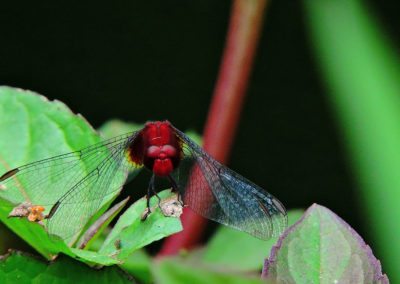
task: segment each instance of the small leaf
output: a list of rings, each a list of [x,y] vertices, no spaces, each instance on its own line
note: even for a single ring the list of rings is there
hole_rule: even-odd
[[[122,271],[116,267],[113,267],[100,270],[92,269],[85,265],[75,261],[67,257],[63,257],[54,262],[47,264],[31,256],[15,251],[1,258],[0,263],[0,283],[63,283],[66,281],[69,283],[93,283],[97,284],[106,283],[132,283],[132,279]]]
[[[146,198],[144,197],[137,201],[123,213],[107,238],[99,252],[99,253],[112,256],[122,261],[126,259],[132,253],[136,250],[155,241],[172,234],[181,231],[182,227],[179,219],[172,217],[166,217],[157,209],[149,215],[145,221],[141,220],[142,215],[146,208]],[[162,199],[168,198],[172,195],[168,189],[159,193],[158,196]],[[157,197],[153,196],[150,203],[153,208],[158,202]]]
[[[260,240],[244,232],[232,229],[225,226],[220,226],[218,230],[205,249],[203,260],[205,262],[230,268],[241,271],[256,270],[261,269],[265,258],[268,256],[272,246],[276,243],[278,238],[273,238],[267,241]],[[301,216],[304,210],[292,210],[288,212],[288,217],[289,225],[294,224]]]
[[[380,263],[374,256],[370,248],[356,232],[345,222],[330,210],[322,206],[314,204],[310,207],[299,221],[285,232],[280,238],[277,245],[272,249],[270,259],[266,260],[263,272],[263,276],[270,280],[280,283],[388,283],[386,275],[382,275]]]

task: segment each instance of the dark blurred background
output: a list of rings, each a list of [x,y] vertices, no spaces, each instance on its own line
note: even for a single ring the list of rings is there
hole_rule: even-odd
[[[0,84],[29,89],[67,104],[74,112],[83,114],[95,128],[113,117],[134,122],[166,118],[182,130],[192,129],[202,132],[219,66],[229,18],[231,1],[198,1],[84,1],[73,3],[66,1],[36,1],[32,2],[12,1],[3,2],[0,14]],[[327,91],[314,61],[304,22],[304,13],[301,1],[272,1],[269,6],[241,120],[230,161],[230,167],[267,189],[283,201],[287,208],[307,207],[314,203],[325,205],[346,220],[368,240],[368,236],[360,221],[362,217],[357,210],[356,187],[344,149],[346,141],[342,137],[326,95]],[[397,2],[367,1],[394,40],[398,42],[400,21]]]

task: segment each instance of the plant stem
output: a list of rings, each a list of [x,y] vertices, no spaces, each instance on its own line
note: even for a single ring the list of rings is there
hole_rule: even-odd
[[[219,74],[204,131],[204,149],[212,156],[219,161],[223,163],[227,162],[230,151],[237,127],[255,54],[256,49],[262,26],[264,11],[266,6],[267,0],[235,0],[233,3],[227,39]],[[177,253],[182,249],[189,249],[198,244],[202,237],[204,229],[206,225],[206,220],[186,207],[182,219],[184,230],[166,239],[158,256],[172,255]]]

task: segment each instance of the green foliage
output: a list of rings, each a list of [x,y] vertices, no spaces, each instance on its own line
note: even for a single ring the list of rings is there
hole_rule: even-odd
[[[126,259],[124,263],[120,265],[121,268],[132,275],[143,283],[152,283],[152,276],[150,271],[152,264],[152,260],[150,256],[142,249],[137,250]]]
[[[202,260],[206,263],[232,269],[236,271],[255,271],[261,269],[264,260],[273,246],[276,242],[278,238],[273,238],[267,241],[260,240],[251,236],[246,233],[229,228],[221,225],[217,232],[210,241],[205,249],[204,255]],[[288,218],[289,226],[295,223],[301,216],[304,210],[292,210],[288,212]]]
[[[398,217],[400,213],[400,176],[398,172],[400,165],[400,83],[400,62],[397,52],[376,19],[370,14],[363,1],[355,0],[321,0],[317,1],[305,0],[305,5],[308,25],[316,56],[325,80],[328,84],[330,99],[345,137],[343,141],[348,149],[354,171],[360,185],[358,199],[362,208],[367,230],[375,240],[374,246],[382,257],[382,263],[395,283],[400,283],[399,263],[400,251]]]
[[[388,283],[387,277],[382,276],[380,264],[360,236],[347,224],[335,214],[326,208],[318,205],[314,205],[309,208],[300,221],[286,231],[281,237],[276,247],[272,250],[270,258],[266,261],[266,265],[264,273],[267,279],[282,283]]]
[[[62,257],[58,259],[50,265],[42,261],[28,255],[18,252],[12,252],[0,259],[0,283],[6,284],[23,283],[93,283],[97,284],[106,283],[132,283],[131,277],[116,267],[106,268],[101,270],[97,270],[84,266],[70,258]]]
[[[76,150],[85,146],[99,142],[100,138],[81,116],[74,115],[63,103],[56,101],[51,103],[45,98],[34,93],[6,87],[0,87],[0,131],[5,139],[0,139],[0,171],[5,172],[16,167],[33,161]],[[59,252],[72,255],[64,242],[51,240],[41,225],[14,218],[7,218],[12,207],[27,200],[19,192],[3,190],[0,193],[0,219],[9,227],[45,257],[50,259]],[[28,197],[37,195],[27,190]],[[51,205],[52,202],[40,202],[44,205]],[[43,183],[43,191],[48,190]]]
[[[202,284],[211,283],[220,284],[218,283],[253,284],[264,283],[259,277],[259,275],[255,273],[253,275],[237,273],[231,270],[216,269],[211,266],[207,266],[197,263],[187,263],[186,259],[174,258],[169,259],[165,259],[155,263],[153,267],[153,271],[156,282],[166,284],[185,283]]]

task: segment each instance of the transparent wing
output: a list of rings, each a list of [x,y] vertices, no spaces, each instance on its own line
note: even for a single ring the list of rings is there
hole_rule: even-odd
[[[70,238],[83,227],[99,208],[117,194],[123,185],[130,170],[134,169],[134,165],[126,159],[126,147],[136,136],[137,132],[116,137],[91,146],[78,151],[46,159],[22,166],[11,171],[0,177],[0,197],[16,205],[25,202],[35,205],[40,205],[45,207],[47,214],[54,204],[59,204],[53,216],[47,221],[47,225],[49,233],[57,235],[64,239]]]
[[[207,218],[228,226],[241,230],[261,239],[268,239],[274,236],[280,235],[285,229],[287,225],[287,219],[286,210],[279,200],[261,188],[245,178],[216,161],[189,138],[179,130],[175,129],[178,136],[181,141],[184,152],[184,156],[178,169],[174,174],[182,194],[184,203],[199,214]]]

